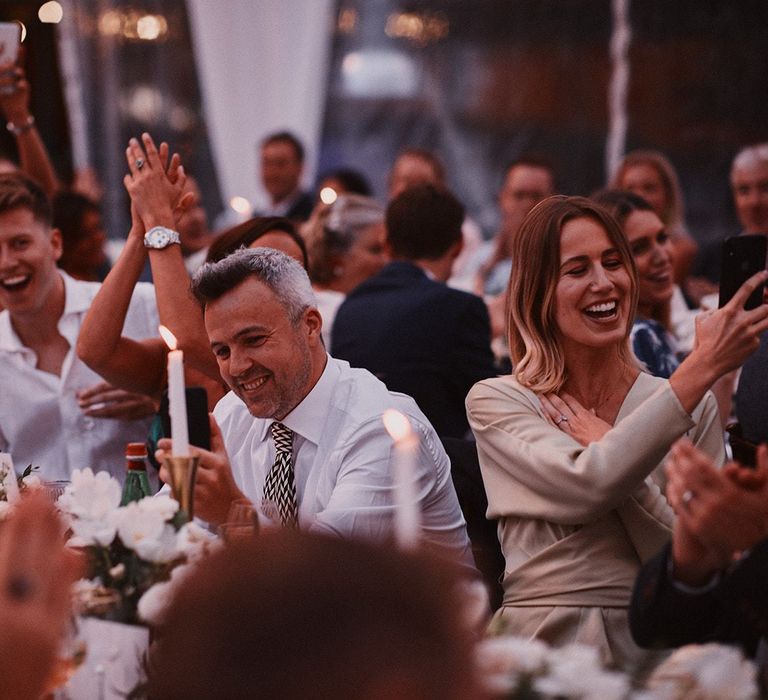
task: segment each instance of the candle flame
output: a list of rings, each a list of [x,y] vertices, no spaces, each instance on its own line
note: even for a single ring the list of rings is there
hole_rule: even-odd
[[[393,409],[387,409],[384,413],[382,418],[384,423],[385,428],[394,441],[398,442],[405,439],[411,435],[412,431],[410,423],[407,417],[398,411]]]
[[[177,346],[177,340],[173,333],[169,329],[163,325],[159,325],[159,332],[165,342],[168,346],[171,351],[176,350]]]
[[[319,196],[322,202],[327,205],[333,204],[337,200],[338,196],[337,192],[331,187],[325,187],[321,189]]]

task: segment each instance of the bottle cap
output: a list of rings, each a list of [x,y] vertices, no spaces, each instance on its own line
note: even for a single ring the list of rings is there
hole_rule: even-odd
[[[126,444],[125,455],[127,459],[140,460],[146,459],[148,455],[145,443],[135,442]]]

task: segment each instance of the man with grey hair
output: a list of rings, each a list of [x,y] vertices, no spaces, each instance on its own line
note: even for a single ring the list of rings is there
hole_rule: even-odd
[[[203,265],[193,280],[193,292],[204,308],[205,325],[222,377],[232,390],[216,407],[212,427],[212,451],[194,450],[201,458],[195,490],[196,513],[214,525],[223,522],[233,501],[246,496],[274,523],[342,536],[380,540],[392,535],[395,509],[392,465],[393,441],[384,428],[381,415],[389,408],[405,414],[417,438],[413,460],[413,488],[420,512],[422,540],[450,552],[451,556],[471,567],[472,559],[465,524],[451,479],[449,461],[431,425],[410,397],[390,392],[373,375],[328,356],[321,340],[321,320],[307,276],[300,264],[274,249],[239,250],[218,263]],[[171,441],[162,441],[161,448],[168,449]]]
[[[730,176],[732,191],[738,217],[744,233],[749,234],[768,233],[768,143],[762,143],[746,147],[737,154],[733,161]]]

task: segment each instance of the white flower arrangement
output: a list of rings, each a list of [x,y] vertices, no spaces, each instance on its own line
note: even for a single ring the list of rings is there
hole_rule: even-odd
[[[158,610],[167,598],[164,594],[177,567],[202,556],[215,537],[193,523],[181,524],[178,502],[166,495],[158,495],[120,506],[121,490],[119,483],[106,472],[93,473],[91,469],[74,470],[71,481],[56,504],[69,520],[72,535],[68,544],[83,550],[88,555],[90,579],[80,581],[73,591],[81,614],[121,622],[135,623],[156,621],[160,615]]]
[[[630,677],[623,673],[606,670],[601,663],[596,650],[588,646],[576,644],[554,649],[539,641],[503,635],[483,639],[476,648],[476,664],[480,680],[488,697],[495,698],[537,700],[559,699],[569,700],[680,700],[691,698],[698,700],[752,700],[759,697],[755,666],[736,649],[716,644],[692,645],[677,650],[652,673],[644,689],[634,689]]]

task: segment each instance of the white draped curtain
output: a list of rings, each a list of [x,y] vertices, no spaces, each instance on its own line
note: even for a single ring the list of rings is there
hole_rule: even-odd
[[[225,204],[234,196],[246,197],[254,206],[266,205],[266,194],[261,187],[256,146],[265,135],[273,131],[286,129],[295,133],[304,143],[307,153],[304,177],[307,185],[314,175],[324,110],[333,35],[334,1],[330,0],[225,0],[218,2],[207,0],[186,0],[207,126],[222,197]]]

